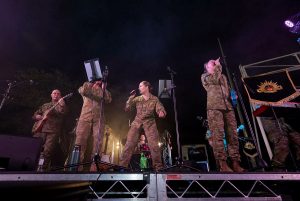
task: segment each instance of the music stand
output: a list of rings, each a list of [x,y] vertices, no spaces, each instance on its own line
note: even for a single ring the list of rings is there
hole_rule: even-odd
[[[158,97],[161,98],[171,98],[171,94],[172,84],[171,80],[159,80],[159,88]]]
[[[99,60],[98,58],[94,59],[84,61],[84,64],[87,76],[89,82],[91,82],[98,79],[102,79],[103,77],[100,65]]]
[[[201,172],[199,169],[195,168],[185,165],[183,165],[182,155],[181,151],[180,138],[178,126],[178,120],[177,113],[176,100],[175,91],[174,76],[177,73],[169,67],[167,67],[167,69],[170,75],[171,79],[172,80],[165,80],[167,81],[161,80],[159,82],[159,92],[160,90],[159,96],[165,96],[167,97],[167,94],[169,95],[169,91],[171,91],[172,96],[174,110],[175,122],[177,138],[177,143],[178,157],[175,165],[165,168],[159,171],[162,171],[170,169],[176,167],[181,169],[183,167],[193,170]],[[169,96],[168,97],[169,98],[171,98],[171,96]]]

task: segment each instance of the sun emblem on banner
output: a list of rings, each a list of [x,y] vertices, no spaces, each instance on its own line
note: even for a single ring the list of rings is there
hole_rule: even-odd
[[[277,84],[277,82],[267,81],[263,81],[265,82],[261,82],[259,86],[258,84],[258,87],[257,92],[262,93],[275,93],[279,90],[282,90],[283,88],[282,86]]]

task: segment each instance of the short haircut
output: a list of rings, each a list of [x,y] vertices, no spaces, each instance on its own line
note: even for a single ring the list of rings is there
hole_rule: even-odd
[[[146,81],[142,81],[143,84],[148,87],[150,92],[152,92],[153,88],[151,84],[149,83],[151,82]]]

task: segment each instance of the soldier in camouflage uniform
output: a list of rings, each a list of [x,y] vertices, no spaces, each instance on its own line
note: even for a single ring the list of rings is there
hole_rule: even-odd
[[[83,104],[81,112],[76,129],[76,134],[75,145],[80,145],[80,162],[84,161],[84,157],[86,152],[88,139],[91,134],[93,139],[92,152],[92,156],[86,160],[91,161],[93,158],[94,154],[98,153],[100,155],[102,145],[103,141],[104,122],[104,116],[100,114],[102,113],[101,102],[104,96],[105,103],[110,103],[112,100],[110,92],[107,90],[103,93],[102,85],[102,81],[98,80],[93,83],[85,82],[78,90],[81,95],[83,99]],[[93,164],[90,169],[91,171],[95,171],[96,169],[95,165]],[[100,130],[102,128],[101,136],[98,135]],[[102,117],[102,119],[99,118]]]
[[[159,169],[163,168],[161,157],[160,149],[158,145],[159,139],[159,135],[156,124],[155,119],[155,112],[159,118],[163,118],[166,116],[166,112],[163,106],[157,97],[150,93],[151,89],[150,83],[146,81],[142,81],[139,85],[140,96],[136,97],[134,96],[137,95],[133,92],[126,103],[125,111],[128,111],[135,107],[137,112],[134,120],[131,125],[130,129],[127,135],[127,139],[125,147],[121,157],[120,164],[121,166],[128,167],[131,157],[136,146],[138,142],[139,136],[139,131],[141,127],[143,128],[148,141],[148,144],[150,148],[154,170],[158,171]]]
[[[219,165],[219,170],[223,172],[242,172],[245,170],[239,165],[240,159],[239,148],[238,135],[236,130],[237,128],[237,123],[235,118],[235,114],[233,108],[230,98],[230,93],[228,84],[226,76],[222,74],[222,67],[218,59],[208,61],[204,66],[205,70],[201,77],[202,85],[206,89],[207,93],[207,116],[209,128],[211,132],[211,136],[208,140],[213,149],[214,155],[216,160]],[[228,145],[227,149],[228,153],[225,152],[223,139],[226,127],[226,136]],[[228,166],[227,161],[228,155],[232,161],[232,169]]]
[[[272,117],[261,117],[261,120],[265,131],[266,131],[269,141],[272,143],[273,147],[273,156],[271,164],[274,170],[284,170],[286,169],[285,165],[285,161],[289,153],[289,142],[295,149],[296,159],[298,164],[296,165],[300,165],[299,160],[300,162],[300,133],[296,131],[288,124],[284,121],[284,118],[278,118],[277,122],[276,119]]]
[[[44,158],[43,170],[48,170],[49,168],[55,141],[61,132],[63,117],[66,111],[66,106],[64,101],[61,97],[61,93],[58,89],[54,89],[51,94],[51,102],[43,104],[34,114],[32,118],[36,121],[32,129],[34,137],[41,137],[43,140],[43,148],[40,156]],[[42,128],[40,132],[35,132],[36,126],[41,122],[46,115],[47,117],[45,120]]]

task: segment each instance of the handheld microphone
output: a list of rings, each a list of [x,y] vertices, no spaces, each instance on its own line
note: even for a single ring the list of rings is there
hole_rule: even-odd
[[[137,94],[136,93],[136,89],[135,89],[130,92],[130,96],[133,95]]]
[[[200,116],[196,116],[196,120],[197,119],[201,121],[203,120],[203,117]]]

